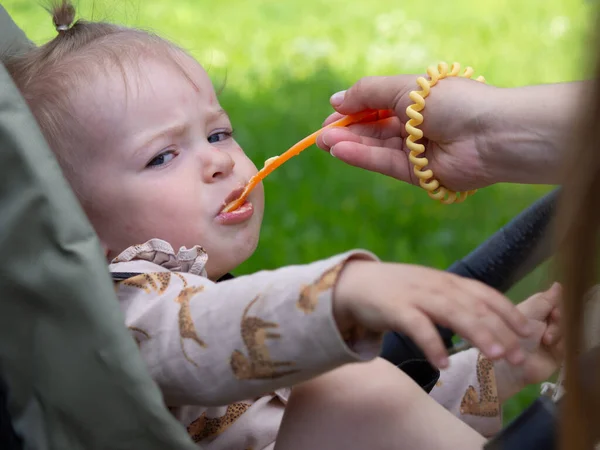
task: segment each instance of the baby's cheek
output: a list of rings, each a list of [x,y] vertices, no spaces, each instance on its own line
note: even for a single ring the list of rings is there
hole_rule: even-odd
[[[232,146],[233,151],[236,153],[240,153],[245,154],[244,151],[239,144],[236,143],[236,144]]]
[[[251,176],[255,175],[258,171],[258,169],[254,163],[248,157],[244,152],[242,148],[236,145],[236,149],[233,155],[234,156],[234,160],[239,168],[243,170],[245,176]]]

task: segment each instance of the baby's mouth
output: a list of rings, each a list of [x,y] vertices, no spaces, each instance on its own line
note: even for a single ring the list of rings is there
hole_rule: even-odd
[[[245,187],[242,186],[233,190],[224,200],[222,207],[219,212],[220,213],[224,212],[225,208],[240,197],[244,191]]]

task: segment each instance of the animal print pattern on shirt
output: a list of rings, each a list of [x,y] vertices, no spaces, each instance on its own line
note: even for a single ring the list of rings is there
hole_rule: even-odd
[[[194,442],[197,443],[205,439],[219,435],[229,427],[246,412],[251,405],[247,403],[238,402],[227,406],[225,415],[215,418],[210,418],[206,416],[206,412],[203,412],[202,415],[192,422],[187,428],[188,433]]]
[[[190,307],[190,302],[194,295],[204,290],[204,286],[189,286],[187,280],[182,276],[176,272],[172,272],[173,274],[181,279],[183,283],[183,288],[175,299],[175,302],[181,306],[178,315],[178,320],[180,339],[180,346],[185,358],[196,367],[198,367],[198,365],[187,353],[184,346],[184,340],[189,339],[197,343],[200,347],[205,348],[207,347],[206,343],[199,336],[192,318]]]
[[[472,385],[468,387],[461,402],[460,409],[461,414],[485,417],[495,417],[499,415],[500,407],[494,370],[493,362],[486,358],[483,354],[479,353],[477,363],[477,377],[480,388],[479,395]]]
[[[175,300],[180,306],[178,314],[178,322],[180,338],[180,344],[182,352],[187,361],[198,367],[197,363],[193,361],[186,351],[184,345],[184,340],[189,339],[193,341],[203,348],[206,348],[206,342],[199,337],[192,319],[190,308],[190,302],[194,295],[203,291],[204,286],[189,286],[187,280],[180,274],[176,272],[155,272],[151,273],[143,273],[120,282],[120,284],[140,289],[151,295],[153,290],[159,294],[163,294],[169,286],[172,276],[176,276],[183,281],[183,288],[179,293]],[[143,330],[136,329],[135,331],[145,333]],[[140,345],[140,340],[136,337],[136,342]]]
[[[135,341],[139,348],[141,342],[150,339],[150,337],[149,333],[137,327],[130,326],[128,329],[133,332],[133,336]],[[141,335],[142,337],[139,336]]]
[[[311,313],[314,311],[318,303],[318,298],[321,293],[331,289],[334,285],[340,272],[345,265],[341,263],[324,272],[314,283],[313,283],[302,288],[299,299],[297,302],[297,307],[306,314]]]
[[[270,352],[266,342],[267,339],[278,339],[282,336],[278,333],[267,331],[269,329],[278,328],[278,323],[266,321],[258,317],[248,315],[251,308],[259,299],[260,295],[254,298],[244,310],[241,322],[241,336],[247,351],[247,356],[237,349],[232,354],[230,360],[230,366],[236,378],[248,380],[253,379],[273,379],[285,376],[297,372],[297,370],[287,370],[278,372],[277,369],[281,367],[291,367],[295,364],[290,361],[275,361],[271,359]]]
[[[143,290],[149,294],[153,291],[157,292],[159,294],[163,294],[169,286],[171,278],[171,272],[156,272],[154,273],[143,273],[127,279],[121,282],[123,285],[138,288]]]

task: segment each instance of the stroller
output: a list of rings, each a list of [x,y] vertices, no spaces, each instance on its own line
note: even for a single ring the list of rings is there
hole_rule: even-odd
[[[108,269],[96,235],[64,178],[35,121],[6,71],[0,64],[0,209],[0,249],[5,256],[0,266],[0,450],[97,449],[193,450],[198,448],[163,404],[160,392],[146,371],[135,343],[124,325]],[[558,189],[539,200],[465,258],[447,269],[462,276],[478,279],[504,292],[551,255],[548,232]],[[542,395],[534,404],[485,447],[491,449],[549,449],[555,446],[556,402]],[[437,373],[426,361],[420,349],[404,335],[389,332],[385,337],[381,355],[406,372],[428,391],[435,384]],[[0,55],[19,51],[31,44],[0,5]],[[448,348],[452,347],[453,330],[438,328]]]

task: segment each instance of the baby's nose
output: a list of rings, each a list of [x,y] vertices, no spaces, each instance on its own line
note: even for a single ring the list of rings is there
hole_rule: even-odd
[[[207,177],[212,180],[216,180],[227,176],[231,174],[235,165],[235,162],[228,152],[220,151],[222,150],[215,149],[212,153],[209,163],[206,168],[207,169],[206,173]]]

